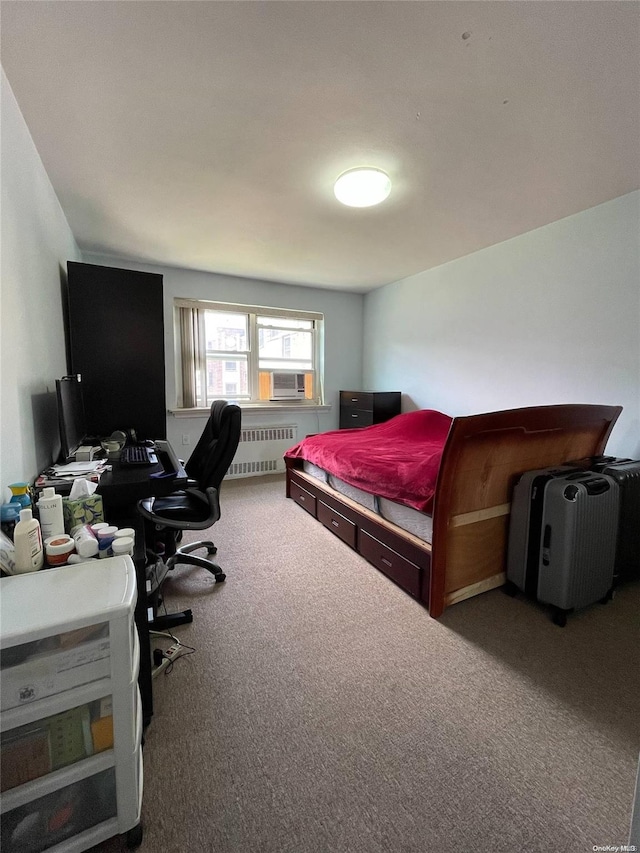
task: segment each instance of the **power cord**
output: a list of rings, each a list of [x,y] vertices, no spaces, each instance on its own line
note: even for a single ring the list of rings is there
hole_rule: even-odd
[[[167,675],[172,671],[175,662],[179,657],[191,655],[195,653],[196,649],[183,643],[170,632],[165,632],[151,631],[150,636],[154,638],[168,638],[172,640],[172,644],[167,649],[155,648],[153,651],[153,660],[152,677],[154,678],[163,672]]]
[[[169,638],[173,643],[166,649],[157,648],[153,649],[153,658],[152,677],[156,678],[163,671],[167,676],[172,671],[174,662],[180,657],[196,653],[196,649],[183,643],[169,631],[162,631],[150,630],[149,634],[151,638]],[[166,603],[160,590],[168,572],[166,564],[160,555],[148,549],[147,554],[147,561],[146,578],[151,587],[148,595],[156,597],[156,607],[162,608],[164,615],[168,615]]]

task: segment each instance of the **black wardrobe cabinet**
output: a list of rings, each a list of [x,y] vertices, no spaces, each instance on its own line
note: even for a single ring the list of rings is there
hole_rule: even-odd
[[[166,414],[164,336],[163,275],[68,261],[66,320],[69,373],[81,374],[87,433],[96,437],[109,435],[115,430],[133,430],[138,440],[166,438]]]

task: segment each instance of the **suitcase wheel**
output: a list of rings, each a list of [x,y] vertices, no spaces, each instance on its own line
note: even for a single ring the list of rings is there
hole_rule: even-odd
[[[604,605],[608,603],[613,597],[614,593],[614,591],[613,587],[611,587],[603,598],[601,598],[599,603],[603,604]]]
[[[552,620],[554,624],[560,627],[565,627],[567,620],[567,615],[570,611],[565,610],[561,608],[554,608],[552,614]]]
[[[511,597],[515,597],[519,591],[519,590],[515,583],[509,580],[507,580],[503,586],[503,590],[505,594]]]

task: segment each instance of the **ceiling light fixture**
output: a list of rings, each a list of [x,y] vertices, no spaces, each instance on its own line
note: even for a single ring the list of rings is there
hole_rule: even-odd
[[[340,175],[334,184],[334,192],[337,199],[345,205],[353,207],[368,207],[381,203],[389,196],[391,189],[391,181],[388,175],[380,169],[369,167],[358,167],[349,170]]]

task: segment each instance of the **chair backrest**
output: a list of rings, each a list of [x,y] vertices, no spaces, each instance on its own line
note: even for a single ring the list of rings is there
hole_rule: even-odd
[[[236,452],[240,438],[241,426],[241,408],[224,400],[217,400],[212,403],[210,416],[204,430],[185,467],[189,477],[197,481],[201,491],[212,486],[219,491],[220,485],[230,466]]]

